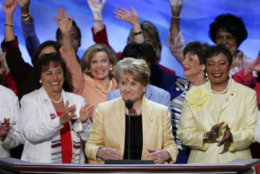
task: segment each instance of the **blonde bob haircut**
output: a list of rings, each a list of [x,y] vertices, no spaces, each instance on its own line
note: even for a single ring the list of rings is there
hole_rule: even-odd
[[[150,72],[149,68],[147,64],[144,60],[140,59],[138,59],[127,57],[129,58],[124,58],[123,60],[119,61],[114,70],[116,82],[119,84],[121,80],[126,79],[127,79],[129,75],[136,81],[140,83],[145,86],[148,84],[150,76]]]
[[[83,72],[92,77],[91,73],[90,72],[91,60],[95,53],[99,52],[103,52],[102,51],[106,53],[108,57],[109,61],[112,65],[112,68],[116,65],[117,61],[117,56],[116,54],[111,48],[104,44],[95,44],[91,46],[86,50],[86,51],[83,56],[81,62],[81,67]],[[109,75],[111,79],[113,76],[113,71],[112,72],[111,70]]]

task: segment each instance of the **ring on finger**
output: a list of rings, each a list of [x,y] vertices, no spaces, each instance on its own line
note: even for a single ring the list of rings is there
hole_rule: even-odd
[[[72,116],[71,112],[67,113],[70,115],[68,116]]]
[[[58,21],[61,21],[61,18],[59,18]]]

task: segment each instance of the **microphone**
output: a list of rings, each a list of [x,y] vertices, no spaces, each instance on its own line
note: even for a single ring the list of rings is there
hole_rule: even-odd
[[[125,104],[129,111],[129,113],[132,108],[133,106],[133,101],[131,100],[127,100],[125,103]]]
[[[128,119],[129,117],[128,124],[128,160],[130,160],[130,124],[131,126],[130,121],[130,110],[132,109],[133,105],[133,101],[131,100],[127,100],[125,103],[126,106],[128,110],[128,115],[129,115]]]

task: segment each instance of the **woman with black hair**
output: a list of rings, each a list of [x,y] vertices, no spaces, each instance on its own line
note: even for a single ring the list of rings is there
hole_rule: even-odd
[[[231,54],[233,58],[233,62],[231,66],[230,75],[233,75],[241,69],[246,66],[253,62],[253,59],[246,57],[244,53],[240,50],[238,49],[240,45],[247,37],[247,31],[244,23],[241,18],[238,17],[232,14],[223,14],[216,17],[214,22],[210,24],[210,29],[209,34],[212,41],[218,45],[222,44],[226,46],[231,53]]]
[[[238,49],[240,45],[247,37],[247,30],[244,23],[242,19],[232,14],[221,14],[215,18],[214,22],[210,23],[209,35],[212,41],[217,45],[223,44],[228,48],[231,53],[233,58],[233,62],[231,66],[230,73],[229,71],[231,77],[237,72],[251,63],[253,60],[245,55],[242,51]],[[182,50],[184,49],[184,40],[180,28],[180,15],[182,7],[182,0],[175,0],[180,2],[174,4],[174,0],[171,0],[170,4],[172,11],[171,25],[168,40],[168,44],[171,52],[177,60],[181,63],[184,58],[182,54]]]
[[[93,110],[90,105],[85,102],[84,98],[76,94],[64,91],[62,88],[66,73],[66,64],[58,53],[43,54],[36,62],[34,69],[37,80],[42,84],[41,88],[37,89],[30,93],[23,96],[21,100],[20,121],[20,129],[25,137],[24,148],[21,159],[25,161],[40,163],[83,163],[85,162],[81,140],[87,141],[92,125],[89,118],[92,114]]]
[[[187,92],[183,106],[182,111],[179,128],[177,132],[178,135],[183,144],[188,146],[192,149],[187,163],[223,163],[238,159],[252,159],[249,147],[254,141],[254,131],[258,114],[258,110],[255,91],[243,85],[239,84],[229,77],[229,71],[232,64],[232,55],[226,47],[222,45],[209,47],[206,61],[206,71],[208,75],[209,81],[202,85],[193,87]]]

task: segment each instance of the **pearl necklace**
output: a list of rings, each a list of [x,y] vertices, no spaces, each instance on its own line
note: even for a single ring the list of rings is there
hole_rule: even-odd
[[[106,93],[109,93],[111,91],[112,87],[112,80],[110,80],[109,83],[109,89],[105,91],[106,90],[102,90],[98,85],[95,85],[96,88]]]
[[[227,91],[229,87],[229,83],[226,88],[222,91],[219,92],[212,89],[212,92],[215,94],[225,94]]]
[[[60,99],[57,101],[50,98],[52,102],[56,104],[60,103],[63,99],[63,96],[61,95]]]
[[[108,81],[110,82],[109,87],[110,88],[106,91],[103,92],[107,93],[110,92],[112,88],[112,80]]]

